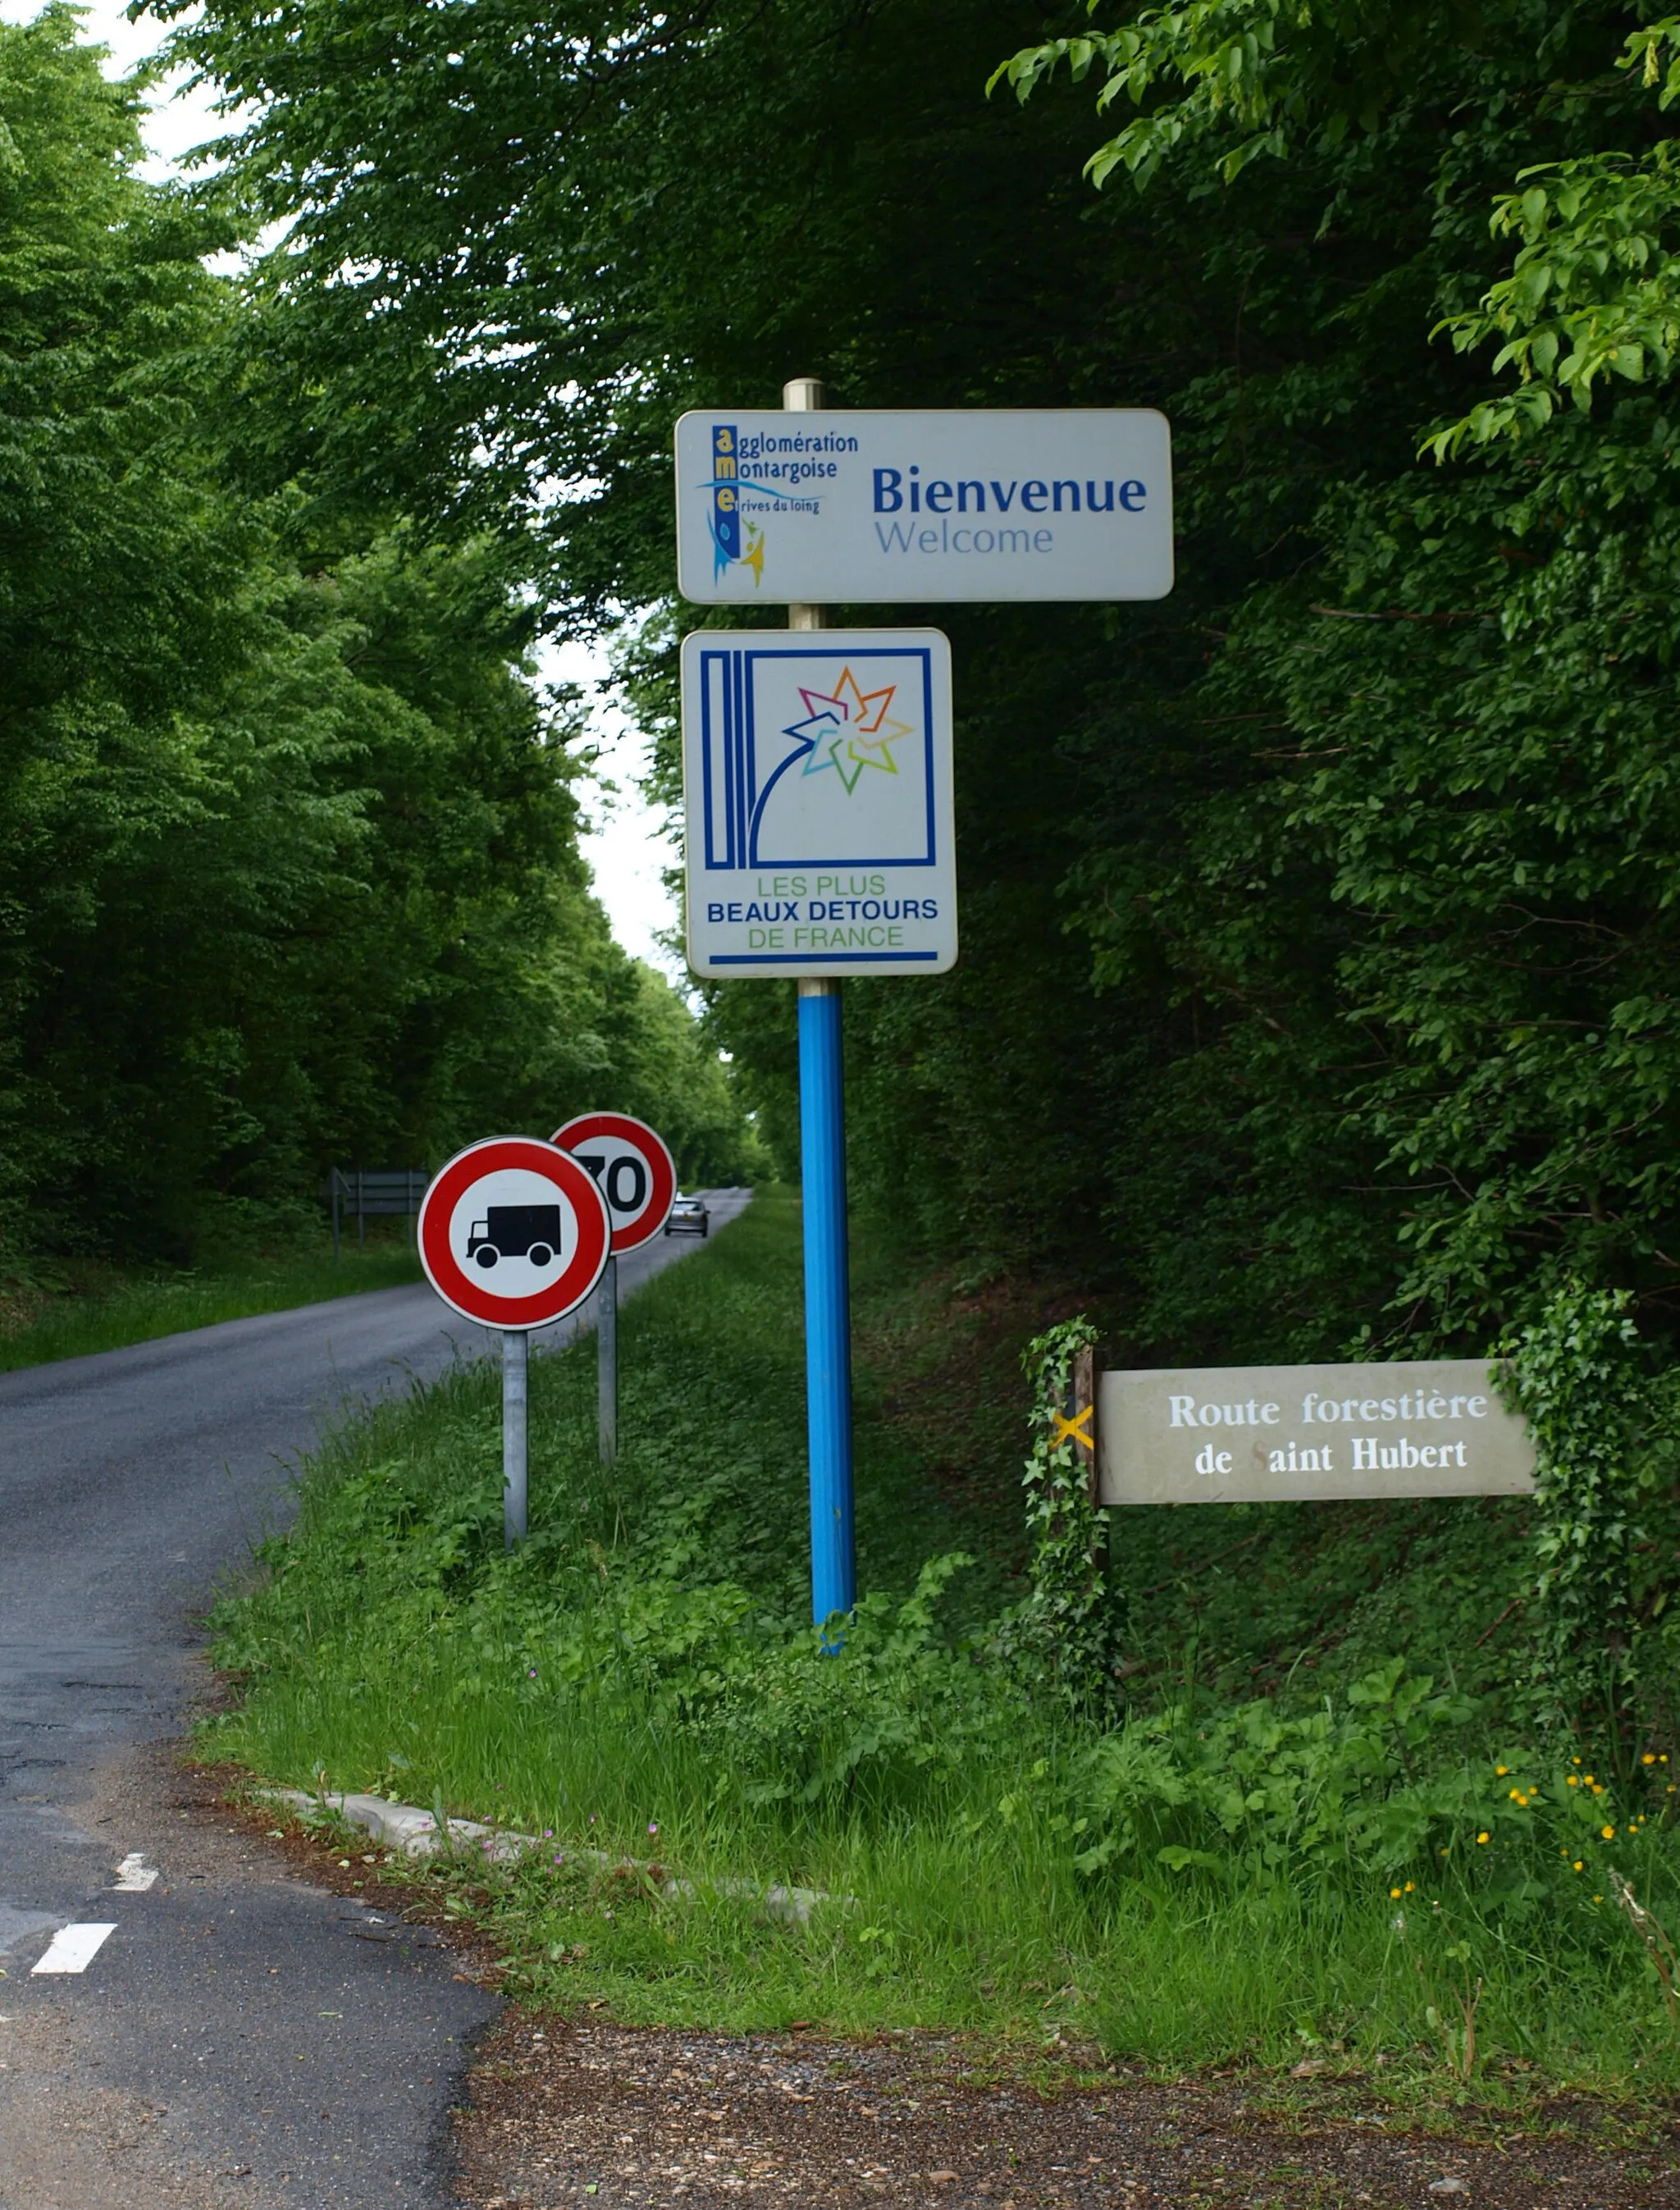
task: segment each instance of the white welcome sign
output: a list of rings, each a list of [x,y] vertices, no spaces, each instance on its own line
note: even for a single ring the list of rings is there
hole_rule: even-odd
[[[1168,595],[1174,579],[1169,425],[1155,409],[758,411],[724,408],[685,414],[677,424],[675,447],[679,589],[690,601],[716,605],[940,603],[954,601],[1153,600]]]
[[[1522,1494],[1533,1490],[1535,1456],[1525,1420],[1507,1408],[1496,1386],[1496,1369],[1484,1359],[1412,1362],[1103,1372],[1099,1382],[1097,1421],[1100,1501],[1116,1505]]]

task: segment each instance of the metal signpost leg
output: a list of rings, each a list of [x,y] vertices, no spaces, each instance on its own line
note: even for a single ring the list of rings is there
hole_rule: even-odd
[[[510,1551],[526,1537],[528,1519],[528,1337],[523,1331],[505,1331],[502,1337],[503,1359],[505,1547]]]
[[[818,1622],[852,1609],[855,1599],[849,1277],[840,985],[837,980],[801,979],[798,1005],[813,1619]]]
[[[617,1453],[619,1395],[618,1384],[618,1312],[616,1257],[609,1254],[597,1290],[598,1396],[599,1454],[602,1464],[613,1464]]]

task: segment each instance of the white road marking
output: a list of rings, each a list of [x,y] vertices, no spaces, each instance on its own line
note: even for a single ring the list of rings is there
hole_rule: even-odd
[[[117,1869],[117,1877],[112,1892],[145,1892],[152,1887],[159,1876],[157,1869],[148,1866],[142,1853],[134,1852],[124,1857]]]
[[[76,1923],[61,1928],[33,1968],[33,1974],[79,1974],[84,1971],[109,1936],[116,1930],[116,1923]]]

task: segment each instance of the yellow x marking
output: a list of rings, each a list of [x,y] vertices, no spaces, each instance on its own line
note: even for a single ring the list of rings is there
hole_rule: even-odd
[[[1095,1404],[1088,1404],[1071,1420],[1059,1412],[1055,1415],[1055,1427],[1052,1438],[1052,1448],[1058,1446],[1063,1440],[1069,1440],[1085,1449],[1094,1452],[1094,1439],[1087,1425],[1092,1419]]]

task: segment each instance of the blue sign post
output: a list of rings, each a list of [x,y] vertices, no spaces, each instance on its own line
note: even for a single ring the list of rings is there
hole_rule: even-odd
[[[813,1615],[821,1625],[855,1603],[849,1319],[841,987],[843,975],[919,975],[946,972],[958,958],[950,647],[941,631],[917,629],[840,631],[820,619],[827,610],[794,604],[789,631],[702,629],[683,641],[682,674],[688,961],[702,976],[782,975],[798,981]]]
[[[856,1599],[842,976],[942,973],[957,959],[949,643],[938,631],[838,631],[825,606],[789,601],[788,631],[704,629],[684,640],[683,688],[688,963],[702,976],[783,975],[797,979],[813,1613],[819,1627],[849,1614]],[[740,565],[758,577],[777,528],[762,483],[741,470],[737,430],[725,419],[711,424],[706,456],[710,558],[720,572]],[[804,378],[786,386],[785,407],[796,414],[822,406],[821,385]]]
[[[810,1504],[813,1619],[819,1624],[851,1609],[855,1598],[850,1329],[841,985],[837,978],[801,979],[798,1003]]]
[[[788,605],[789,632],[824,632],[807,651],[786,631],[703,630],[684,640],[683,696],[688,961],[698,975],[798,978],[813,1613],[819,1624],[852,1608],[855,1593],[840,976],[946,972],[957,958],[949,643],[937,631],[835,631],[825,600],[864,604],[1158,599],[1173,588],[1172,481],[1169,424],[1153,409],[826,410],[821,383],[801,377],[784,385],[783,410],[694,410],[675,426],[678,568],[681,595],[704,606]]]
[[[928,975],[946,971],[957,959],[950,650],[942,632],[919,629],[838,631],[827,607],[789,601],[787,631],[704,629],[682,646],[688,963],[701,976],[783,975],[798,980],[813,1616],[819,1626],[846,1617],[855,1603],[850,1319],[841,989],[844,975]],[[782,526],[764,484],[742,468],[739,432],[728,419],[712,422],[704,458],[709,555],[716,572],[750,571],[757,584]],[[821,385],[801,378],[785,388],[785,408],[796,414],[822,406]]]

